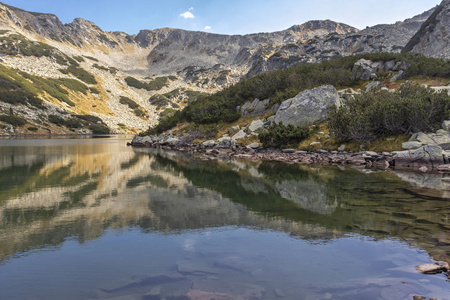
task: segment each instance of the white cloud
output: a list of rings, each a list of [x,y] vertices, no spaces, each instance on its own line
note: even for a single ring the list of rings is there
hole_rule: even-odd
[[[195,8],[191,7],[187,10],[191,11],[194,10],[194,9]]]
[[[205,25],[204,30],[211,30],[211,26],[206,26]]]
[[[189,11],[187,11],[185,12],[181,14],[180,13],[180,17],[182,17],[186,19],[192,19],[196,17]]]

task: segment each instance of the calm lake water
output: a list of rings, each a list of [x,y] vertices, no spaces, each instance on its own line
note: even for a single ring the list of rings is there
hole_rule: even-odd
[[[415,265],[450,260],[450,179],[441,174],[428,175],[409,173],[378,172],[370,170],[222,159],[207,161],[181,153],[132,148],[125,145],[130,138],[110,137],[89,139],[0,140],[0,299],[165,299],[170,300],[243,299],[412,299],[413,295],[450,299],[450,284],[446,274],[422,275],[415,271]]]

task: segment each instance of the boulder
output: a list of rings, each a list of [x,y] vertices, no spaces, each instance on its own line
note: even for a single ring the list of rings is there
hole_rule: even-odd
[[[450,120],[445,120],[444,122],[443,120],[442,127],[443,129],[447,131],[450,131]]]
[[[241,129],[241,130],[236,133],[232,138],[235,140],[241,139],[246,137],[247,135],[244,130]]]
[[[137,135],[135,136],[134,136],[131,143],[133,144],[137,144],[142,143],[143,137]]]
[[[435,274],[445,272],[449,270],[449,264],[445,262],[441,263],[430,264],[430,263],[417,266],[416,265],[416,269],[419,273],[426,274]]]
[[[169,137],[168,139],[164,141],[164,143],[169,145],[174,146],[180,142],[181,141],[177,138],[173,137]]]
[[[393,69],[393,71],[406,71],[408,67],[406,63],[407,62],[401,61],[396,63]]]
[[[387,71],[392,71],[395,65],[395,61],[393,60],[389,61],[388,61],[384,63],[384,70]]]
[[[416,149],[421,147],[422,145],[422,143],[415,141],[410,141],[412,142],[408,142],[402,143],[402,148],[406,150]]]
[[[259,143],[254,142],[256,143],[252,143],[247,146],[247,148],[254,149],[258,149],[259,147]]]
[[[327,111],[334,106],[340,106],[340,99],[336,90],[332,85],[327,85],[304,91],[294,97],[283,102],[282,103],[275,116],[274,121],[277,123],[281,122],[285,125],[304,126],[312,125],[314,123],[323,121],[326,119]]]
[[[255,116],[264,114],[270,111],[274,108],[267,108],[270,104],[270,99],[262,100],[256,99],[252,102],[248,101],[239,109],[242,116]]]
[[[426,164],[431,170],[434,166],[436,167],[439,165],[444,164],[443,153],[443,149],[436,145],[426,145],[417,149],[411,150],[401,151],[397,151],[394,156],[395,164],[397,166],[420,167]]]
[[[415,140],[423,144],[424,145],[435,145],[437,144],[435,140],[427,134],[423,133],[424,132],[419,132],[415,138]]]
[[[235,145],[238,143],[235,140],[227,136],[228,137],[223,137],[217,140],[217,145],[215,146],[222,148],[230,148],[230,147]]]
[[[341,152],[345,150],[346,147],[343,143],[337,150]]]
[[[372,81],[368,83],[365,88],[367,92],[368,91],[378,88],[382,84],[378,81]]]
[[[372,62],[371,68],[372,66],[372,71],[376,73],[383,72],[385,71],[385,67],[383,62],[374,62],[373,64]]]
[[[390,80],[392,82],[394,82],[403,78],[404,71],[402,70],[401,69],[398,73],[393,76]]]
[[[440,129],[436,131],[436,135],[439,136],[444,136],[448,134],[449,132],[445,130],[441,129]]]
[[[352,71],[352,79],[355,80],[361,80],[365,81],[370,80],[371,76],[373,72],[372,63],[372,61],[363,59],[359,59],[354,65]]]
[[[232,126],[229,130],[229,134],[230,133],[238,132],[240,129],[240,128],[237,124],[236,126]]]
[[[208,140],[202,143],[202,145],[206,147],[214,147],[216,144],[217,143],[213,140]]]
[[[251,132],[249,133],[258,132],[264,129],[264,122],[262,120],[258,119],[253,121],[252,122],[247,129]]]
[[[437,145],[444,149],[445,150],[450,150],[450,137],[447,131],[441,130],[440,130],[436,133],[430,133],[426,134],[421,132],[418,133],[413,135],[411,141],[415,141],[419,142],[424,145]]]

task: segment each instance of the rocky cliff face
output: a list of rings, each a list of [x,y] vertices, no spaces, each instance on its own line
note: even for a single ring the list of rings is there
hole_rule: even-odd
[[[450,0],[444,0],[436,9],[433,13],[422,25],[418,31],[405,47],[405,51],[410,51],[423,54],[427,56],[450,59]]]
[[[42,113],[42,108],[30,107],[30,100],[25,97],[21,103],[0,100],[0,115],[10,114],[12,108],[17,115],[31,121],[31,127],[38,128],[37,133],[53,132],[59,127],[48,121],[55,115],[73,124],[72,115],[87,114],[94,115],[115,131],[142,130],[155,123],[159,115],[167,108],[181,108],[200,94],[214,92],[249,77],[271,70],[286,68],[298,63],[310,63],[350,54],[382,51],[399,52],[427,18],[432,14],[433,10],[408,20],[390,25],[378,25],[361,31],[348,25],[331,21],[312,21],[277,32],[242,35],[224,35],[167,28],[152,30],[143,30],[136,35],[131,35],[121,32],[105,32],[93,23],[83,19],[75,19],[72,23],[63,24],[55,15],[29,12],[0,3],[0,66],[5,74],[1,79],[8,81],[8,92],[24,90],[40,100],[47,109]],[[40,87],[37,91],[26,84],[16,84],[27,80]],[[60,132],[72,132],[74,128],[67,129],[67,123]],[[47,126],[36,126],[43,122]],[[82,86],[70,80],[78,81]],[[22,128],[18,131],[28,132]],[[19,79],[11,79],[17,75]]]

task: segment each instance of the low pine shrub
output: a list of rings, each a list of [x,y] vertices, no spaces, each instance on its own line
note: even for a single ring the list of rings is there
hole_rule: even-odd
[[[330,111],[328,123],[330,129],[338,138],[348,141],[355,141],[363,143],[370,142],[378,138],[394,135],[407,134],[422,131],[433,131],[446,119],[450,116],[450,97],[446,92],[436,93],[432,90],[415,85],[408,84],[401,87],[397,93],[391,93],[387,91],[372,91],[359,95],[352,99],[347,100],[340,108],[335,108]]]
[[[293,147],[297,144],[308,138],[310,134],[308,127],[299,127],[291,125],[285,125],[280,122],[271,125],[268,130],[259,134],[259,138],[264,148],[282,148]]]

